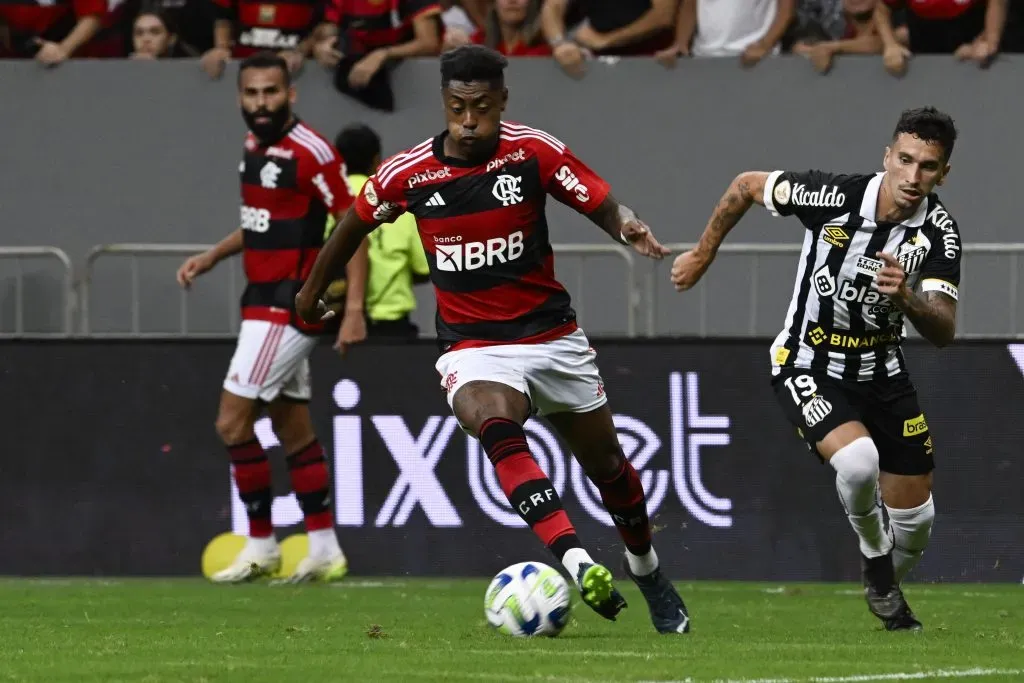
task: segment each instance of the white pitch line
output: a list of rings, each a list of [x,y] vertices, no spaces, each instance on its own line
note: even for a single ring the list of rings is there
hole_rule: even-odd
[[[795,678],[735,679],[716,679],[707,683],[869,683],[879,681],[906,681],[932,679],[950,679],[972,677],[1007,676],[1015,676],[1024,674],[1024,669],[1008,669],[974,668],[957,670],[936,670],[932,671],[836,676]],[[697,683],[698,679],[688,678],[676,681],[642,681],[639,683]]]

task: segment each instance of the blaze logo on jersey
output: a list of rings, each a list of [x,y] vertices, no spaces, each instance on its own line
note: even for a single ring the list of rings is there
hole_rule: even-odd
[[[574,191],[579,202],[586,203],[590,198],[589,191],[586,185],[582,184],[577,177],[567,166],[563,165],[558,170],[555,175],[556,180],[558,180],[567,191]]]
[[[823,228],[823,240],[834,247],[841,248],[845,247],[847,242],[850,238],[842,227],[835,225],[828,225]]]
[[[262,187],[270,189],[276,188],[280,174],[282,173],[283,169],[273,162],[269,162],[260,170],[260,180]]]
[[[820,297],[831,297],[837,290],[836,281],[829,270],[827,265],[823,265],[820,269],[813,274],[813,283],[816,291]]]
[[[523,177],[504,174],[498,175],[492,191],[493,196],[500,201],[504,207],[521,203],[523,199],[520,186]]]
[[[505,263],[518,259],[524,252],[524,236],[522,231],[517,231],[504,238],[493,238],[483,242],[472,242],[462,243],[462,236],[450,237],[435,237],[436,264],[438,270],[453,272],[474,270],[500,263]]]
[[[837,208],[842,207],[845,202],[846,198],[845,194],[839,191],[838,185],[829,187],[824,185],[817,190],[811,191],[802,183],[797,183],[793,188],[791,201],[794,205],[803,206],[820,207],[825,208],[830,207]]]

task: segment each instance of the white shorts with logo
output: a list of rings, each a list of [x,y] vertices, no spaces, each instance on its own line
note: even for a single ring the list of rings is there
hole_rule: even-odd
[[[269,403],[281,396],[298,401],[309,401],[311,397],[311,382],[309,358],[317,340],[300,332],[295,327],[259,320],[246,320],[242,322],[235,352],[231,360],[223,386],[226,391],[241,397]]]
[[[608,402],[603,383],[596,361],[596,353],[581,328],[567,335],[551,341],[533,344],[513,344],[461,349],[443,354],[435,364],[450,407],[459,388],[472,381],[489,381],[504,384],[526,395],[530,399],[532,412],[540,416],[561,412],[583,413],[596,409]]]

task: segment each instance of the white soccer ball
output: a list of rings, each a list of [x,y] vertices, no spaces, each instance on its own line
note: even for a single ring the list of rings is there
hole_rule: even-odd
[[[524,562],[509,566],[497,574],[491,582],[485,594],[485,614],[490,625],[505,634],[515,636],[557,636],[567,625],[571,608],[571,594],[568,584],[558,571],[547,565],[537,562]]]

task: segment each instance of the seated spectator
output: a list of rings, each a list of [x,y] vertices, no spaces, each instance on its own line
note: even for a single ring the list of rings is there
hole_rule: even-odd
[[[595,55],[651,55],[673,43],[672,26],[679,0],[578,0],[582,21],[571,30],[567,30],[570,0],[544,0],[541,22],[544,34],[560,66],[571,76],[581,77],[585,70],[585,61]]]
[[[794,31],[795,42],[792,51],[808,58],[818,72],[827,73],[831,68],[837,54],[882,54],[882,41],[875,26],[874,15],[876,0],[816,0],[804,3],[804,7],[816,5],[819,10],[817,15],[798,11],[799,24]]]
[[[135,19],[133,26],[133,48],[129,58],[140,60],[147,60],[198,56],[197,52],[179,42],[176,26],[171,16],[158,10],[142,10]]]
[[[768,55],[780,53],[780,43],[794,17],[795,0],[682,0],[676,23],[674,44],[654,56],[664,66],[673,66],[679,56],[714,57],[739,57],[743,66],[753,66]]]
[[[107,0],[54,0],[44,3],[33,0],[7,0],[0,4],[0,19],[7,27],[6,51],[0,46],[0,57],[17,58],[35,58],[39,63],[50,67],[57,66],[73,56],[88,56],[87,45],[100,30],[108,8]]]
[[[429,282],[429,264],[419,236],[415,217],[410,213],[404,213],[392,223],[383,224],[368,236],[369,250],[369,272],[366,284],[365,310],[368,320],[367,335],[370,340],[384,337],[413,340],[418,337],[418,326],[411,321],[410,314],[417,306],[413,285]],[[382,160],[381,143],[378,135],[368,126],[358,124],[342,129],[335,141],[335,147],[344,159],[348,172],[347,181],[353,195],[358,195],[366,181],[378,168]],[[334,218],[329,216],[325,236],[325,241],[334,227]],[[335,348],[340,348],[340,329],[339,338]]]
[[[1000,49],[1007,17],[1007,0],[885,0],[877,4],[875,18],[879,34],[883,43],[883,62],[887,71],[894,75],[905,74],[908,59],[914,54],[951,54],[961,61],[972,61],[984,68],[991,64]],[[892,8],[905,8],[908,37],[908,45],[901,44],[893,30]]]
[[[454,29],[446,33],[445,48],[450,49],[469,42],[485,45],[507,56],[550,56],[552,52],[550,47],[545,41],[541,31],[540,20],[541,0],[495,0],[495,4],[488,13],[483,29],[479,29],[469,35]]]
[[[294,74],[301,69],[304,61],[312,52],[314,38],[311,31],[321,13],[323,0],[210,0],[214,11],[213,47],[201,56],[201,66],[212,79],[220,78],[229,58],[244,58],[262,50],[277,50]]]
[[[329,0],[324,23],[317,28],[313,54],[317,61],[326,68],[335,69],[335,85],[340,91],[355,97],[368,106],[387,111],[394,110],[394,98],[390,82],[390,68],[404,58],[439,55],[441,44],[441,8],[438,0],[378,0],[372,3],[365,0]]]

